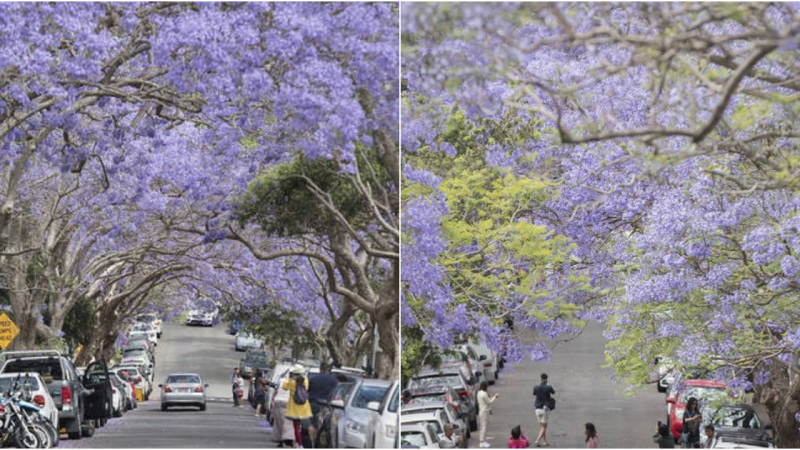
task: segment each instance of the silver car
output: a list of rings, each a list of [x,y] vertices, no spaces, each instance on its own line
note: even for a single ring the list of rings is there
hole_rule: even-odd
[[[161,410],[165,411],[172,406],[198,406],[201,412],[206,410],[206,389],[208,385],[203,383],[199,375],[195,374],[169,374],[164,384],[158,385],[161,389]]]
[[[378,433],[385,430],[373,429],[373,424],[377,423],[383,410],[390,399],[394,382],[389,380],[365,379],[357,382],[350,395],[346,404],[344,417],[340,420],[343,424],[342,434],[339,435],[339,447],[360,448],[377,448],[376,444],[380,443]],[[393,431],[396,433],[396,426]]]

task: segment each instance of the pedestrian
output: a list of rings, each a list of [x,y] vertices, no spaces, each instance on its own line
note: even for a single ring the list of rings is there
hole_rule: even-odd
[[[308,400],[311,406],[312,416],[311,424],[309,426],[309,437],[311,442],[315,442],[319,425],[318,415],[321,409],[319,403],[322,399],[327,399],[332,391],[335,389],[339,382],[335,376],[331,374],[331,369],[328,363],[322,362],[320,365],[320,373],[309,380],[308,395]]]
[[[285,418],[291,420],[294,428],[295,448],[303,448],[302,443],[301,421],[312,417],[311,405],[308,401],[308,379],[304,377],[305,370],[303,366],[299,364],[295,364],[284,379],[282,384],[282,388],[289,391],[289,398],[285,414]]]
[[[255,415],[256,417],[260,416],[263,407],[266,414],[266,407],[265,409],[266,399],[266,384],[264,379],[261,375],[256,379],[255,392],[255,396],[256,408]]]
[[[715,435],[715,428],[714,426],[709,424],[710,425],[706,425],[704,429],[706,437],[706,440],[704,448],[712,448],[713,442]]]
[[[545,446],[549,446],[546,435],[547,426],[549,413],[555,403],[555,399],[550,396],[556,393],[554,388],[548,384],[548,374],[542,373],[540,377],[541,381],[539,385],[535,386],[532,393],[535,397],[535,413],[540,426],[540,432],[535,442],[537,447],[542,446],[541,441],[543,441]]]
[[[402,393],[402,403],[403,405],[407,405],[411,404],[412,400],[412,395],[410,391],[405,389]]]
[[[522,434],[521,425],[516,425],[511,431],[511,436],[508,440],[508,449],[519,449],[528,448],[530,444],[529,440]]]
[[[659,444],[659,448],[675,448],[675,443],[673,437],[670,435],[669,426],[659,421],[656,426],[656,432],[653,438],[654,443]]]
[[[233,400],[233,407],[241,407],[241,399],[243,395],[243,389],[244,381],[241,377],[239,373],[239,369],[240,368],[236,367],[233,369],[233,373],[231,377]]]
[[[499,394],[494,394],[494,397],[489,397],[488,391],[488,383],[484,380],[480,385],[480,389],[477,395],[478,406],[479,410],[479,447],[484,448],[491,447],[486,440],[486,434],[489,422],[489,416],[491,413],[491,409],[490,405],[498,398]]]
[[[596,429],[594,424],[590,422],[585,424],[586,448],[599,448],[599,443]]]
[[[695,444],[699,443],[700,439],[700,426],[702,422],[702,417],[698,410],[698,401],[695,397],[691,397],[687,402],[683,417],[681,442],[683,448],[694,448]]]
[[[439,443],[439,448],[454,448],[461,447],[464,441],[464,433],[457,439],[453,438],[454,431],[452,423],[448,423],[444,425],[444,436],[441,437]]]

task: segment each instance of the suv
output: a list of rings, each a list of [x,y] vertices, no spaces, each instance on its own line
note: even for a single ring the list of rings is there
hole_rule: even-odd
[[[79,378],[74,363],[56,351],[19,351],[4,353],[5,361],[0,369],[0,373],[35,372],[40,374],[58,410],[59,424],[66,428],[69,439],[79,439],[84,436],[89,437],[94,434],[95,421],[111,418],[112,392],[106,366],[102,360],[88,365],[83,381]],[[104,373],[105,381],[101,380]]]
[[[475,385],[476,377],[467,379],[463,371],[457,367],[448,367],[437,369],[425,369],[409,381],[408,389],[420,389],[431,388],[435,386],[449,386],[453,387],[460,398],[460,412],[466,413],[469,425],[471,431],[477,431],[477,416],[479,412],[477,405],[477,389]]]

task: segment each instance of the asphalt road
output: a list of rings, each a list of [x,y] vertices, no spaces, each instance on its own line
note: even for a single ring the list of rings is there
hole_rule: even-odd
[[[163,334],[156,349],[156,369],[155,384],[163,383],[169,373],[184,372],[198,373],[205,382],[209,384],[207,410],[202,413],[195,408],[170,409],[166,412],[160,411],[160,391],[155,387],[149,401],[140,403],[138,409],[124,414],[122,418],[112,419],[91,438],[85,438],[80,441],[62,441],[60,447],[81,448],[270,448],[276,445],[271,439],[271,428],[262,418],[258,419],[249,405],[242,408],[232,408],[230,374],[243,354],[234,351],[234,338],[226,333],[227,327],[221,324],[209,328],[199,327],[187,327],[175,324],[165,324]]]
[[[547,436],[551,447],[564,448],[585,448],[584,423],[589,422],[595,423],[601,448],[655,448],[652,438],[657,421],[666,419],[665,395],[657,392],[655,385],[637,393],[632,397],[625,397],[625,386],[614,384],[609,377],[614,373],[611,369],[604,369],[604,341],[601,325],[590,323],[580,337],[571,341],[558,343],[553,348],[553,357],[549,363],[522,362],[506,366],[495,385],[489,387],[489,394],[499,393],[499,397],[493,404],[487,436],[492,448],[506,448],[512,427],[520,423],[524,435],[530,440],[532,448],[540,430],[534,413],[532,389],[539,382],[541,372],[547,373],[556,392],[557,408],[549,415]],[[469,448],[478,448],[478,432],[473,432]]]

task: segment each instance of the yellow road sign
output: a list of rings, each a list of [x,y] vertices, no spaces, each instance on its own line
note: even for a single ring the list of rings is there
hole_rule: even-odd
[[[19,328],[15,324],[4,311],[0,316],[0,346],[4,351],[8,346],[15,338],[19,332]]]

